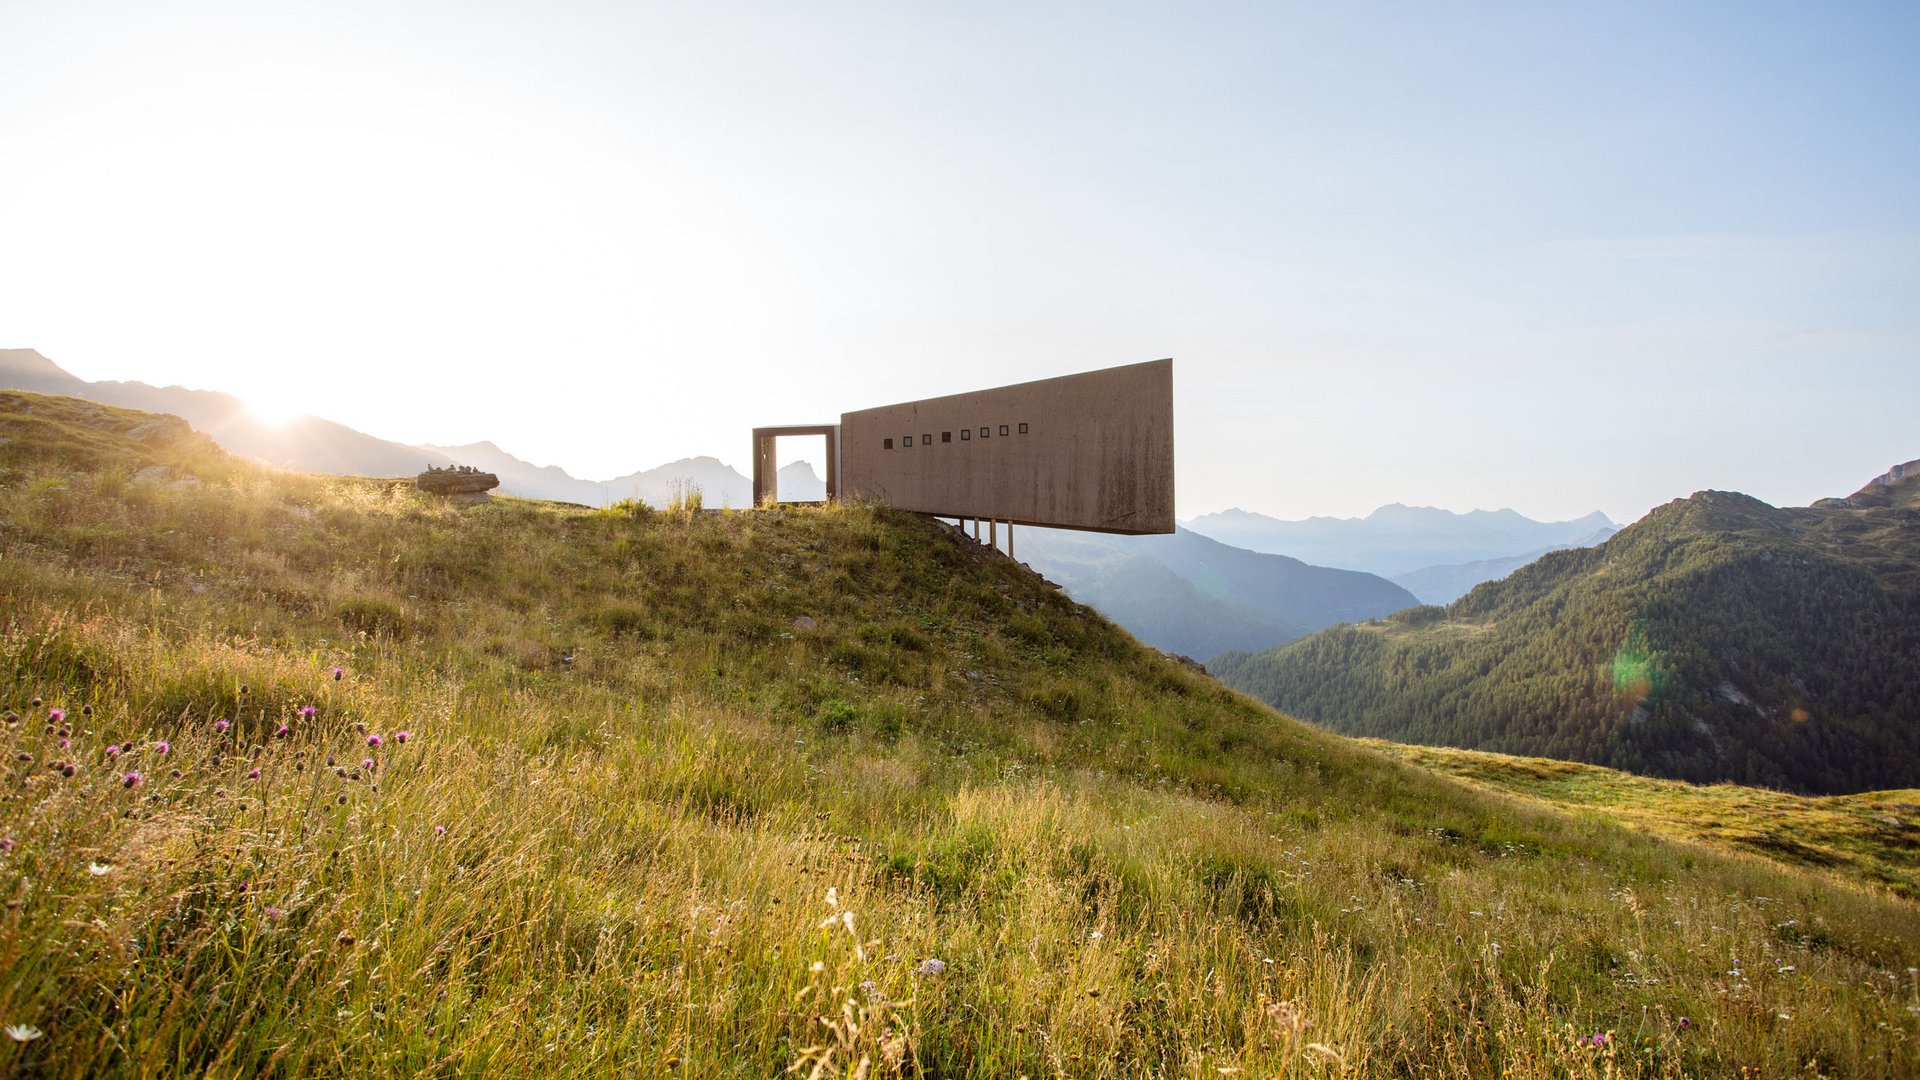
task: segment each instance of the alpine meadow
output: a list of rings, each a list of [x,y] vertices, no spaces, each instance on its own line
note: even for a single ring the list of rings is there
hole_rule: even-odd
[[[278,472],[228,456],[178,420],[56,396],[0,393],[0,659],[7,681],[0,867],[0,1070],[42,1076],[238,1075],[1133,1076],[1910,1076],[1920,1069],[1920,911],[1872,875],[1660,836],[1612,814],[1467,782],[1277,714],[1136,641],[1023,568],[930,519],[856,504],[740,513],[499,501],[456,507],[395,482]]]

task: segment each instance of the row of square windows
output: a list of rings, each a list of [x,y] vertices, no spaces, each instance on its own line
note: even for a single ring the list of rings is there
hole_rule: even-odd
[[[932,434],[923,434],[918,437],[921,445],[932,445],[934,441]],[[973,434],[972,429],[961,429],[960,434],[960,441],[971,441]],[[991,429],[987,426],[983,426],[978,429],[978,437],[983,440],[989,438]],[[907,447],[915,446],[915,436],[907,435],[902,438],[902,446]],[[952,431],[941,432],[940,442],[947,443],[954,441]],[[884,438],[882,448],[891,450],[896,446],[893,438]],[[1018,433],[1026,435],[1029,431],[1029,425],[1023,421],[1017,425]],[[999,435],[1004,437],[1010,434],[1009,425],[1001,424],[998,430]]]

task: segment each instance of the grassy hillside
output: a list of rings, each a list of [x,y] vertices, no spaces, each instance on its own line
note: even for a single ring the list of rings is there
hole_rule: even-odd
[[[1840,796],[1808,797],[1731,784],[1698,786],[1572,762],[1368,740],[1366,744],[1391,755],[1496,790],[1514,793],[1569,810],[1598,813],[1664,835],[1826,872],[1838,879],[1886,888],[1910,899],[1920,899],[1920,790],[1891,790]]]
[[[269,473],[225,459],[181,426],[71,400],[0,394],[0,689],[16,719],[1,730],[0,1072],[50,1076],[615,1074],[762,1077],[776,1074],[970,1076],[1453,1076],[1912,1075],[1920,1065],[1920,910],[1886,892],[1662,840],[1472,787],[1272,714],[1151,652],[1019,569],[923,519],[864,508],[666,516],[500,502],[462,510],[380,482]]]
[[[1597,548],[1550,553],[1501,581],[1484,584],[1449,606],[1416,608],[1375,624],[1337,627],[1265,653],[1219,658],[1210,665],[1223,680],[1295,714],[1350,734],[1588,762],[1648,774],[1705,782],[1727,780],[1821,794],[1920,786],[1920,562],[1920,509],[1912,505],[1919,476],[1809,508],[1774,508],[1744,495],[1709,491],[1662,506]]]

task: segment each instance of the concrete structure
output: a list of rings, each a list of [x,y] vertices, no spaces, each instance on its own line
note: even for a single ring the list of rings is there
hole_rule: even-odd
[[[846,413],[835,431],[831,426],[755,429],[755,499],[767,497],[774,473],[773,438],[785,434],[828,434],[828,497],[842,495],[938,516],[1132,534],[1174,532],[1172,360],[1157,361]]]
[[[776,439],[785,436],[824,436],[826,446],[824,476],[826,499],[831,502],[837,498],[839,471],[839,425],[793,425],[754,428],[753,432],[752,477],[754,506],[763,506],[776,498],[777,472]]]

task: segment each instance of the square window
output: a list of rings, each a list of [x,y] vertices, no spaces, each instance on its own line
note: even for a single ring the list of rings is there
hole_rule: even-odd
[[[979,429],[980,438],[984,439],[989,437],[989,428],[984,426]]]
[[[962,441],[970,441],[972,436],[972,429],[961,429],[961,437]]]
[[[950,443],[952,440],[952,433],[948,431],[943,433],[942,431],[941,438],[942,443]]]
[[[1003,437],[1009,435],[1009,426],[1004,424],[999,426],[999,435]]]
[[[932,437],[930,433],[924,433],[921,437],[922,445],[932,445]]]
[[[914,445],[914,441],[913,436],[909,435],[904,437],[903,438],[903,446],[909,448]]]
[[[890,437],[883,439],[883,448],[889,450],[894,449],[894,439]]]
[[[1027,434],[1029,430],[1028,423],[1023,422],[1018,425],[1018,432],[1021,434]]]

